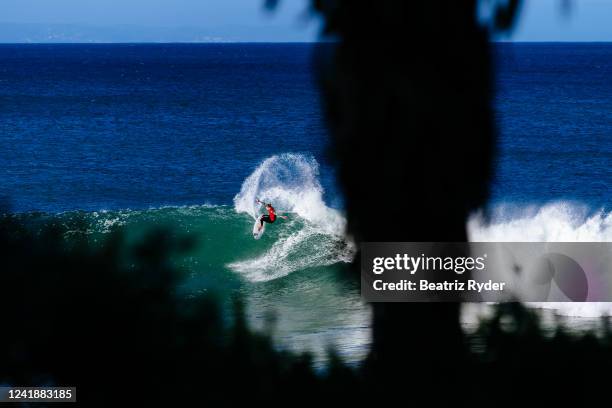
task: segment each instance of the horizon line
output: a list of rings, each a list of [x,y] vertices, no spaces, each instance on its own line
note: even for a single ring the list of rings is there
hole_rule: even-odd
[[[0,40],[0,45],[110,45],[114,44],[119,45],[162,45],[166,44],[187,45],[213,45],[236,44],[313,44],[332,43],[337,41],[330,38],[330,40],[300,41],[201,41],[111,41],[107,42],[103,41],[76,41],[54,42],[27,42],[23,41],[17,42],[5,42]],[[578,40],[574,41],[560,40],[524,40],[520,41],[506,40],[494,40],[489,42],[493,44],[607,44],[612,43],[612,40]]]

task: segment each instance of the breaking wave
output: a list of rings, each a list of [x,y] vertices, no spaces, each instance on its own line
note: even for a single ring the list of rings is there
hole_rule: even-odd
[[[287,153],[266,158],[243,183],[240,192],[234,197],[234,208],[237,213],[249,214],[254,222],[263,211],[256,202],[256,198],[266,202],[271,202],[279,214],[288,214],[289,221],[280,219],[270,226],[264,236],[272,237],[272,242],[255,256],[229,263],[228,267],[251,281],[266,281],[285,276],[294,271],[314,267],[325,266],[340,262],[351,262],[355,251],[354,245],[344,237],[346,221],[340,211],[327,206],[323,198],[323,189],[319,181],[319,166],[314,158],[300,154]],[[279,231],[275,234],[270,234],[270,230]]]

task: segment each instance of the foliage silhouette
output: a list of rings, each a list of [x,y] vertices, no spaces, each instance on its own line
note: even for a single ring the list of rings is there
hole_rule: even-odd
[[[224,318],[219,300],[209,296],[187,297],[175,295],[175,289],[184,275],[168,260],[173,253],[189,250],[192,239],[171,240],[165,231],[153,231],[140,244],[125,244],[120,231],[113,231],[104,242],[94,243],[85,235],[71,233],[52,225],[27,226],[11,215],[0,218],[0,252],[3,262],[0,277],[0,306],[4,312],[4,329],[0,338],[0,383],[7,385],[77,385],[78,404],[85,406],[109,406],[121,402],[132,405],[170,406],[196,403],[215,406],[264,405],[268,406],[309,405],[329,401],[339,401],[356,406],[366,406],[384,401],[410,404],[467,402],[488,407],[492,401],[517,402],[534,396],[548,402],[593,402],[601,397],[592,389],[603,389],[608,378],[595,368],[605,369],[612,363],[612,336],[606,319],[602,335],[571,336],[561,325],[553,335],[545,335],[536,313],[516,304],[501,305],[493,316],[483,321],[475,333],[462,335],[461,367],[451,367],[458,359],[439,362],[436,368],[456,373],[452,379],[442,372],[432,374],[428,383],[418,381],[417,376],[427,374],[408,364],[401,372],[392,364],[370,362],[360,367],[348,367],[331,350],[329,366],[323,373],[313,370],[309,354],[297,355],[275,349],[268,334],[257,334],[247,327],[241,302],[237,298],[231,324]],[[432,340],[429,347],[418,349],[405,348],[402,353],[418,361],[418,354],[424,354],[434,361],[440,343]],[[433,332],[413,332],[412,336],[432,336]],[[390,373],[397,376],[397,381],[389,381]],[[455,394],[438,396],[454,390]]]

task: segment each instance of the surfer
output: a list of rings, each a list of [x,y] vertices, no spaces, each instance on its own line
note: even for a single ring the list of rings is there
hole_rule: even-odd
[[[277,215],[275,210],[271,203],[265,203],[261,201],[258,199],[256,199],[256,202],[260,204],[264,204],[266,209],[268,212],[268,214],[265,214],[260,217],[260,224],[258,230],[259,231],[263,228],[264,222],[270,223],[274,223],[276,219],[277,216],[285,219],[289,218],[287,216],[279,215]]]

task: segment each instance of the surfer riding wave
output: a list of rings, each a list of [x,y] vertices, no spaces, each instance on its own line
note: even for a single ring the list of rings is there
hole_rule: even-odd
[[[319,181],[319,165],[312,156],[294,153],[284,153],[267,158],[261,162],[244,181],[239,192],[234,198],[234,212],[248,214],[252,227],[252,238],[256,241],[263,237],[269,221],[276,220],[282,214],[290,217],[263,242],[256,244],[250,240],[241,244],[245,250],[243,256],[237,253],[234,260],[225,265],[249,281],[260,282],[277,279],[299,270],[324,267],[338,263],[347,263],[352,261],[356,250],[351,241],[344,235],[346,221],[341,211],[328,206],[323,199],[324,191]],[[262,221],[262,205],[270,202],[271,209],[266,208]],[[242,218],[242,230],[244,234],[246,218]]]
[[[276,220],[276,216],[280,217],[284,219],[286,219],[289,217],[278,214],[277,216],[275,208],[270,204],[272,203],[265,203],[259,200],[259,199],[255,199],[258,204],[263,204],[268,212],[268,214],[263,214],[260,218],[260,224],[258,230],[259,231],[263,228],[264,222],[269,223],[274,223]]]

